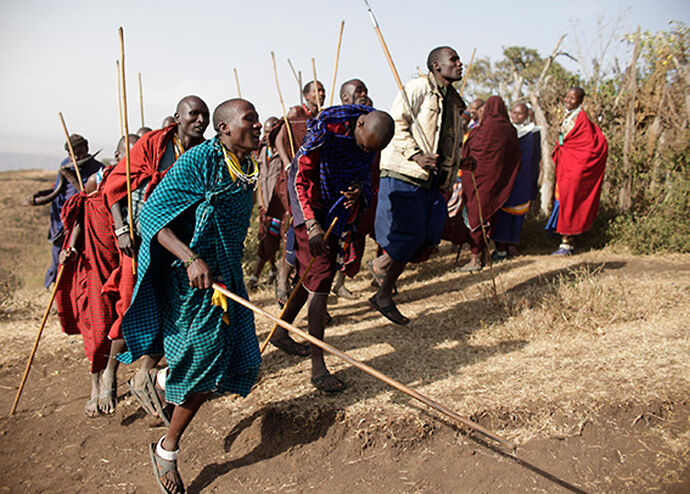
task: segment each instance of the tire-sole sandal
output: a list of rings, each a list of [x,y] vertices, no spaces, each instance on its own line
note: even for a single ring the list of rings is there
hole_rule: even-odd
[[[137,390],[134,386],[134,377],[126,382],[130,392],[134,397],[137,401],[142,409],[148,414],[158,418],[157,412],[153,403],[149,397],[148,389],[145,387],[145,394]]]
[[[177,467],[177,460],[165,460],[156,454],[157,443],[150,443],[149,447],[149,451],[154,474],[155,477],[160,490],[164,494],[173,494],[162,484],[161,477],[174,470],[177,474],[181,481]],[[183,484],[181,492],[184,494],[186,491]],[[162,470],[158,468],[160,464]]]
[[[399,325],[406,325],[410,323],[410,319],[401,314],[393,301],[391,304],[385,307],[380,306],[376,301],[376,296],[372,296],[369,300],[370,305],[378,311],[382,315],[392,322]]]
[[[283,337],[276,339],[271,338],[270,343],[277,348],[287,354],[290,355],[305,357],[310,355],[310,349],[308,346],[298,343],[288,336],[283,336]]]
[[[154,407],[160,418],[166,426],[170,426],[170,419],[165,411],[165,407],[158,393],[158,390],[150,374],[152,373],[146,372],[146,385],[148,392],[148,394],[152,402]],[[155,369],[153,372],[156,373]]]
[[[347,389],[347,385],[341,380],[335,376],[329,373],[318,376],[311,379],[311,384],[319,390],[328,393],[334,393],[341,392]],[[330,378],[335,379],[335,386],[327,386],[326,381]]]

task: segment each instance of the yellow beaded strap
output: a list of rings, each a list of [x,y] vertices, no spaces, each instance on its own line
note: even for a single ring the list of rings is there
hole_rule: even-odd
[[[258,169],[258,163],[250,154],[249,157],[252,163],[251,171],[245,173],[242,169],[241,165],[235,154],[228,150],[224,144],[220,143],[223,153],[225,162],[233,182],[238,180],[244,184],[249,184],[253,185],[257,181]]]
[[[173,137],[173,148],[175,160],[177,160],[185,151],[185,150],[177,134],[176,133]]]

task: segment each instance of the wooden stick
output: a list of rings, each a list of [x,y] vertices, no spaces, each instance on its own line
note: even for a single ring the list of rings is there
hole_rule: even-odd
[[[484,223],[481,205],[478,188],[476,182],[474,171],[470,170],[472,180],[478,205],[478,211],[480,223],[486,250],[487,250],[487,256],[492,280],[492,284],[495,303],[498,305],[499,303],[498,295],[497,290],[491,255],[488,255],[489,246],[489,242]]]
[[[62,275],[65,267],[61,265],[58,269],[54,287],[52,291],[49,303],[44,313],[32,350],[16,396],[11,409],[10,416],[15,413],[19,400],[24,388],[34,358],[48,317],[53,304]]]
[[[332,81],[332,85],[329,100],[329,106],[332,106],[333,104],[334,95],[336,83],[336,79],[338,68],[341,45],[344,27],[345,23],[343,19],[341,22],[337,46],[333,77]]]
[[[145,127],[144,113],[143,96],[142,74],[139,71],[138,75],[139,97],[140,108],[141,122],[141,127]]]
[[[302,84],[301,71],[298,73],[295,69],[290,59],[288,58],[287,60],[293,75],[298,85],[298,88],[300,100],[300,104],[304,104],[302,89]]]
[[[315,63],[315,59],[311,57],[311,63],[313,75],[313,88],[316,92],[317,112],[317,114],[321,112],[321,105],[319,96],[318,85]]]
[[[293,137],[289,122],[288,120],[287,113],[280,88],[274,51],[271,52],[272,61],[276,86],[285,123],[288,135],[292,156],[293,159],[295,155],[295,149]]]
[[[288,306],[299,290],[303,283],[304,279],[310,270],[315,260],[315,256],[312,257],[304,272],[300,278],[297,284],[293,289],[288,299],[284,305],[278,318],[282,318]],[[270,332],[268,336],[260,348],[260,352],[263,353],[279,325],[276,323]],[[324,241],[328,240],[328,238],[331,232],[338,220],[338,217],[335,217],[329,227],[324,236]]]
[[[118,101],[119,118],[121,138],[124,136],[124,131],[122,109],[122,104],[121,85],[120,64],[119,60],[116,60],[117,79]]]
[[[377,21],[367,0],[364,0],[368,10],[369,15],[392,72],[401,94],[403,102],[415,125],[421,137],[421,146],[425,154],[433,154],[429,141],[417,119],[413,111],[403,84],[386,43],[383,37]]]
[[[124,131],[126,162],[126,176],[127,194],[128,214],[129,234],[133,246],[135,244],[134,227],[132,200],[131,175],[130,147],[129,138],[127,100],[125,68],[124,31],[120,26],[118,30],[120,44],[121,66],[121,77]],[[133,257],[132,262],[132,269],[134,274],[136,274],[136,261]]]
[[[319,339],[276,317],[235,294],[215,282],[212,287],[221,292],[227,297],[249,309],[271,320],[285,329],[303,338],[313,345],[345,361],[379,380],[457,421],[465,426],[486,436],[498,442],[514,452],[516,448],[515,444],[452,410],[409,387],[391,378],[377,370],[326,343]]]
[[[235,79],[238,96],[238,98],[242,98],[238,74],[238,72],[236,68],[233,68],[234,76]]]
[[[466,73],[462,84],[460,89],[459,94],[462,97],[463,92],[473,66],[473,62],[476,52],[476,48],[474,48],[471,57],[468,67],[467,73]]]
[[[61,121],[62,127],[66,137],[66,140],[71,160],[75,170],[78,182],[80,187],[80,191],[83,191],[84,187],[83,186],[81,175],[74,152],[71,142],[69,134],[66,126],[65,121],[61,112],[59,112],[59,116]]]

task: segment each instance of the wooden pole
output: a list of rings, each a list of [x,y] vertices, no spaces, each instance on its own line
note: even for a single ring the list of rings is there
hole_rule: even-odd
[[[272,61],[276,86],[285,123],[288,135],[292,156],[293,159],[295,155],[295,149],[293,137],[289,122],[287,117],[287,113],[280,88],[274,51],[271,52]]]
[[[141,121],[141,127],[145,127],[144,113],[143,96],[142,74],[139,71],[138,76],[139,98],[140,109]]]
[[[11,409],[10,416],[15,413],[19,400],[24,388],[34,358],[48,317],[53,304],[62,275],[65,267],[61,265],[59,267],[55,282],[48,305],[44,313],[32,350],[16,396]]]
[[[487,252],[487,256],[492,280],[492,284],[495,303],[498,305],[499,301],[493,268],[493,265],[491,257],[488,252],[489,248],[489,242],[484,223],[482,210],[481,205],[478,188],[476,182],[474,171],[470,170],[472,180],[478,205],[478,212],[483,238]]]
[[[71,160],[74,167],[78,182],[79,183],[80,191],[83,191],[84,187],[83,186],[81,175],[74,152],[71,142],[69,134],[66,126],[65,121],[61,112],[59,112],[59,116],[66,139],[67,144]]]
[[[476,52],[476,48],[474,48],[471,57],[468,67],[467,72],[464,77],[463,82],[460,89],[459,94],[462,97],[466,83],[469,78],[473,66],[473,62]]]
[[[310,270],[316,258],[313,256],[299,280],[297,284],[293,289],[288,299],[284,305],[278,318],[282,318],[288,306],[299,290],[303,283],[304,279]],[[260,348],[260,353],[264,352],[269,342],[279,325],[277,322],[269,333],[268,336]],[[338,220],[338,217],[335,217],[329,227],[324,236],[324,241],[328,240],[328,238],[331,232]]]
[[[367,0],[364,0],[368,10],[369,15],[381,45],[401,94],[403,102],[415,125],[421,138],[421,146],[425,154],[433,154],[428,140],[413,111],[403,84],[386,43],[383,37],[377,21]]]
[[[119,60],[116,60],[117,79],[118,101],[119,120],[120,126],[120,133],[122,138],[124,135],[123,119],[122,110],[122,102],[121,85],[120,64]]]
[[[221,292],[227,297],[249,309],[271,320],[285,329],[303,338],[313,345],[345,361],[390,386],[421,402],[447,416],[459,422],[465,426],[486,436],[500,443],[510,450],[515,452],[516,446],[513,442],[506,439],[489,430],[413,389],[391,378],[377,370],[326,343],[319,339],[278,318],[231,292],[224,287],[215,282],[212,287]]]
[[[234,76],[236,84],[238,98],[242,98],[238,74],[238,72],[236,68],[233,68]]]
[[[311,63],[313,75],[313,88],[316,92],[317,112],[318,113],[322,112],[321,111],[321,106],[320,99],[318,95],[318,83],[315,64],[315,59],[311,57]]]
[[[345,21],[341,21],[338,39],[337,46],[335,62],[332,83],[329,100],[329,106],[333,106],[334,92],[335,92],[336,80],[338,68],[340,51]]]
[[[302,89],[302,84],[301,71],[298,73],[295,69],[290,59],[288,58],[287,60],[292,73],[298,85],[298,88],[300,100],[300,104],[304,104]]]
[[[135,242],[134,231],[133,209],[132,204],[131,171],[130,150],[128,122],[127,99],[125,69],[125,60],[124,37],[123,27],[119,27],[118,31],[120,44],[121,66],[122,105],[123,107],[123,120],[125,144],[127,199],[128,211],[129,234],[133,246]],[[136,261],[133,257],[132,266],[134,274],[136,274]]]

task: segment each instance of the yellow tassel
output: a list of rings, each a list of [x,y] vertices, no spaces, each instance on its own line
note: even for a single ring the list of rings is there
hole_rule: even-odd
[[[227,297],[221,292],[215,289],[211,300],[212,305],[220,307],[223,309],[224,313],[222,317],[223,322],[229,325],[230,323],[230,319],[229,315],[227,311],[228,307]]]

